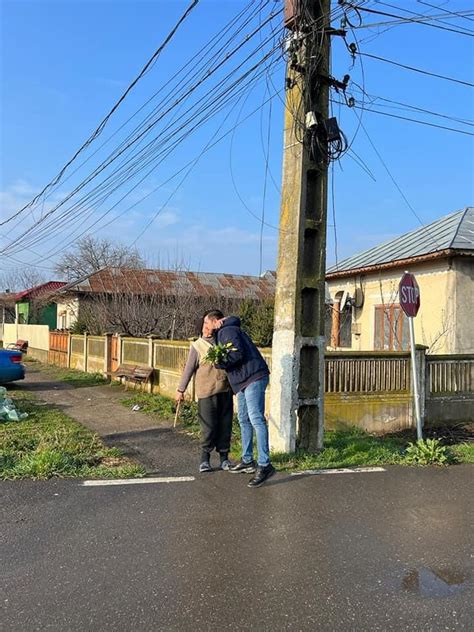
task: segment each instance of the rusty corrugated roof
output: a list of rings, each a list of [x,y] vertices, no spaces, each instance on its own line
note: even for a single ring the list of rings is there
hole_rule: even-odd
[[[274,297],[276,280],[276,273],[270,271],[261,276],[249,276],[218,273],[205,273],[149,269],[105,268],[81,280],[61,288],[61,292],[94,293],[115,293],[177,295],[193,294],[199,296],[211,296],[235,299],[242,299],[246,298],[260,300]]]

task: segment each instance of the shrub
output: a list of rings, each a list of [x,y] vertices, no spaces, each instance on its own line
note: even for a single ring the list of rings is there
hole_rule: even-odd
[[[438,439],[422,439],[414,443],[409,443],[406,452],[405,458],[408,463],[416,465],[444,465],[448,463],[449,458],[446,446],[443,446]]]
[[[257,346],[264,347],[271,346],[272,342],[274,321],[274,300],[269,300],[258,302],[247,299],[242,302],[240,307],[239,316],[241,320],[242,329],[247,332]]]

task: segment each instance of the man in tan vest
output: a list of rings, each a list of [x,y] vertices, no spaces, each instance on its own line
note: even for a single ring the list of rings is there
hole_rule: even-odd
[[[198,401],[198,414],[201,430],[201,449],[200,472],[211,472],[210,456],[214,448],[220,455],[220,469],[229,470],[231,466],[228,456],[232,429],[233,407],[233,396],[225,371],[216,368],[211,364],[203,361],[209,349],[215,343],[212,334],[212,330],[204,321],[203,317],[200,329],[202,336],[191,344],[186,364],[177,390],[176,401],[184,400],[184,394],[194,374],[195,376],[195,388]]]

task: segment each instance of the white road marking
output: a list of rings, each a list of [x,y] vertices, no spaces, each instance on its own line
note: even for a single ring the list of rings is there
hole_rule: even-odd
[[[125,485],[147,484],[158,483],[170,483],[191,482],[195,480],[194,476],[179,476],[175,477],[155,477],[131,479],[119,479],[97,480],[87,480],[82,482],[80,486],[102,486]]]
[[[330,469],[308,470],[296,472],[291,473],[291,476],[317,475],[336,474],[366,473],[377,472],[382,472],[387,471],[381,467],[360,467],[358,468],[336,468]]]

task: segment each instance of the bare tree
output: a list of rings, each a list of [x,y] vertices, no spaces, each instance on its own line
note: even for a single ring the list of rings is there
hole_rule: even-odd
[[[125,245],[113,242],[107,239],[100,239],[87,235],[77,241],[72,250],[63,254],[57,263],[54,268],[55,272],[60,275],[68,281],[74,281],[106,267],[144,268],[144,262],[139,252],[135,249],[131,250]]]
[[[0,273],[0,292],[10,291],[11,292],[17,292],[31,288],[46,282],[51,279],[47,279],[44,274],[35,268],[26,266],[11,269]]]
[[[197,335],[197,323],[205,311],[212,308],[220,309],[226,314],[238,312],[241,300],[198,296],[184,292],[173,295],[111,292],[88,295],[81,300],[78,317],[74,330],[78,333],[88,332],[94,335],[102,335],[106,330],[135,337],[142,337],[153,334],[162,339],[186,339]]]

